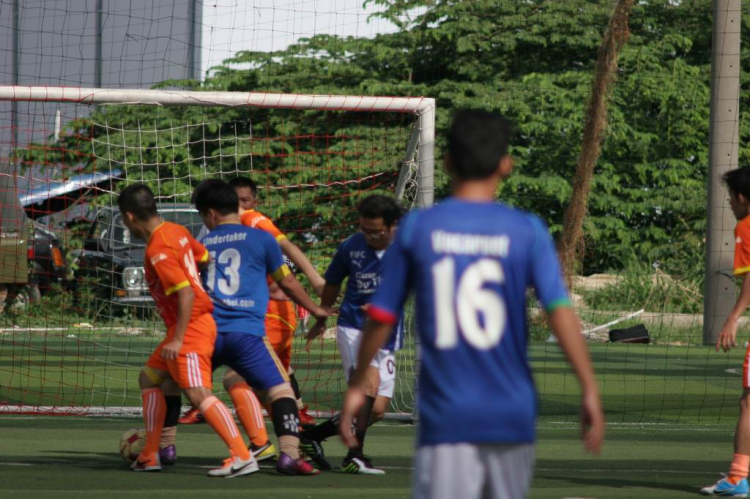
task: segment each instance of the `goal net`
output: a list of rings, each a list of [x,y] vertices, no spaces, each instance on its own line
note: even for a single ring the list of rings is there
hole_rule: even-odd
[[[358,229],[356,206],[367,194],[380,193],[397,197],[406,208],[431,205],[433,193],[434,100],[426,98],[412,98],[157,90],[0,86],[0,100],[23,104],[39,125],[24,127],[23,112],[15,118],[18,125],[11,153],[3,162],[2,177],[16,181],[36,177],[49,188],[26,192],[16,183],[20,200],[34,220],[30,228],[53,227],[59,239],[56,251],[65,261],[66,275],[55,275],[52,267],[40,268],[35,283],[41,295],[22,303],[10,301],[0,326],[0,357],[10,361],[0,363],[0,412],[71,414],[119,414],[140,412],[140,398],[137,379],[141,367],[165,333],[142,277],[143,242],[133,238],[123,226],[117,208],[117,192],[131,183],[144,182],[154,190],[163,217],[186,226],[197,236],[203,225],[189,202],[193,187],[206,178],[250,177],[259,185],[259,210],[273,220],[323,274],[339,243]],[[306,404],[321,416],[339,409],[345,382],[334,337],[329,334],[308,352],[304,350],[306,322],[302,316],[294,340],[292,363]],[[390,417],[409,419],[413,413],[417,354],[412,317],[408,313],[406,346],[397,356],[397,382]],[[215,371],[215,389],[219,392],[222,369]],[[310,289],[302,273],[298,279]]]

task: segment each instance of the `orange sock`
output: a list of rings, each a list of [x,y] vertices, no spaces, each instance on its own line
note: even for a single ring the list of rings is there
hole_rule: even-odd
[[[146,444],[142,450],[142,454],[149,455],[158,451],[166,412],[166,403],[163,391],[159,388],[141,389],[141,394],[143,405],[143,417],[147,435]]]
[[[269,440],[262,413],[260,404],[257,398],[248,385],[244,382],[235,384],[228,390],[237,415],[243,427],[254,445],[259,446],[265,445]]]
[[[747,478],[750,465],[750,455],[736,454],[735,452],[730,469],[729,477],[728,478],[731,483],[736,485],[740,481],[745,478]]]
[[[233,417],[225,405],[214,396],[208,396],[200,405],[200,411],[211,428],[220,436],[227,446],[233,456],[239,457],[244,460],[250,459],[250,455]]]

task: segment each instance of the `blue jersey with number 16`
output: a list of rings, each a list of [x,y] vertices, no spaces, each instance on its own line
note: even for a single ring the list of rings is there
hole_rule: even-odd
[[[420,418],[419,445],[433,445],[447,443],[496,443],[521,444],[534,442],[537,401],[527,354],[526,290],[533,287],[539,300],[548,311],[570,304],[561,276],[560,266],[550,235],[542,222],[530,214],[493,202],[469,202],[452,198],[433,208],[410,214],[402,221],[394,242],[385,255],[382,282],[371,303],[368,313],[375,320],[394,324],[401,313],[409,292],[415,291],[417,330],[421,340],[422,354],[418,399]]]
[[[219,334],[236,332],[265,337],[265,316],[269,299],[269,293],[266,276],[271,275],[276,281],[290,273],[284,262],[280,248],[273,236],[261,230],[247,227],[239,224],[223,224],[218,226],[201,240],[210,253],[211,261],[208,271],[203,273],[204,285],[214,303],[214,310],[213,314]]]

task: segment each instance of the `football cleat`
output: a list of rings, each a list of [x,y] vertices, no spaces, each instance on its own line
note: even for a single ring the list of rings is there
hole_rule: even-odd
[[[320,469],[329,470],[333,469],[330,463],[326,458],[323,447],[320,442],[310,439],[305,438],[300,436],[300,441],[299,448],[302,453],[313,461]]]
[[[141,454],[130,466],[133,471],[140,472],[150,472],[161,471],[162,469],[158,453],[154,453],[149,456]]]
[[[315,419],[309,414],[308,409],[308,405],[304,405],[299,411],[299,417],[300,425],[303,429],[313,427],[316,425]]]
[[[260,462],[271,459],[275,459],[277,456],[277,452],[274,444],[269,441],[262,446],[257,446],[251,443],[250,450],[257,461]]]
[[[212,477],[218,477],[231,478],[251,474],[260,471],[257,462],[251,454],[249,459],[243,460],[238,457],[226,458],[222,467],[210,470],[207,474]]]
[[[194,408],[191,409],[183,416],[178,420],[178,423],[188,425],[193,424],[204,423],[205,421],[204,416],[200,413],[199,409]]]
[[[351,456],[344,459],[341,466],[341,472],[351,474],[378,475],[384,475],[385,471],[374,467],[371,462],[370,459],[364,456]]]
[[[283,452],[280,453],[276,469],[279,473],[287,475],[312,476],[317,475],[321,472],[316,469],[306,461],[303,459],[299,459],[295,460]]]
[[[737,497],[746,498],[749,494],[749,488],[747,479],[743,479],[735,485],[730,482],[727,478],[723,478],[715,484],[711,486],[705,487],[700,490],[701,495],[729,497]]]
[[[175,445],[171,445],[166,447],[159,450],[159,457],[161,464],[166,465],[175,465],[177,457],[176,454],[176,449]]]

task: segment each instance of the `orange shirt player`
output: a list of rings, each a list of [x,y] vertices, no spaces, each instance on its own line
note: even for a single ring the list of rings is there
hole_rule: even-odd
[[[297,325],[297,317],[294,304],[275,283],[269,282],[270,299],[265,322],[267,335],[272,346],[283,365],[287,369],[300,411],[300,423],[304,426],[314,426],[315,422],[307,412],[307,408],[302,401],[299,386],[291,366],[292,341]],[[257,201],[257,185],[253,180],[245,177],[237,177],[228,181],[240,197],[241,219],[243,225],[260,229],[273,235],[279,244],[285,256],[308,277],[316,294],[320,296],[325,282],[303,252],[280,231],[272,221],[255,209]]]
[[[194,405],[199,408],[205,419],[224,441],[232,454],[222,467],[209,471],[209,476],[228,477],[244,475],[258,471],[257,462],[245,446],[238,429],[227,407],[212,394],[211,359],[217,332],[211,313],[213,309],[212,302],[201,286],[196,262],[206,265],[209,260],[208,252],[183,226],[163,221],[158,214],[153,193],[145,184],[135,184],[124,189],[119,195],[118,204],[125,225],[133,235],[147,241],[144,263],[147,284],[167,328],[167,335],[148,359],[139,377],[147,437],[146,446],[131,467],[135,471],[160,471],[159,444],[166,412],[166,404],[161,385],[170,378],[176,382]]]
[[[750,305],[750,167],[744,167],[727,172],[723,178],[728,188],[730,196],[730,205],[733,213],[738,221],[735,231],[736,242],[734,260],[734,275],[742,279],[741,292],[720,333],[716,345],[716,350],[728,351],[736,345],[736,337],[740,318]],[[743,374],[743,390],[740,402],[740,413],[734,440],[734,453],[728,476],[713,485],[701,489],[701,494],[728,497],[747,497],[749,490],[747,477],[750,464],[750,350],[749,347],[745,355]]]

